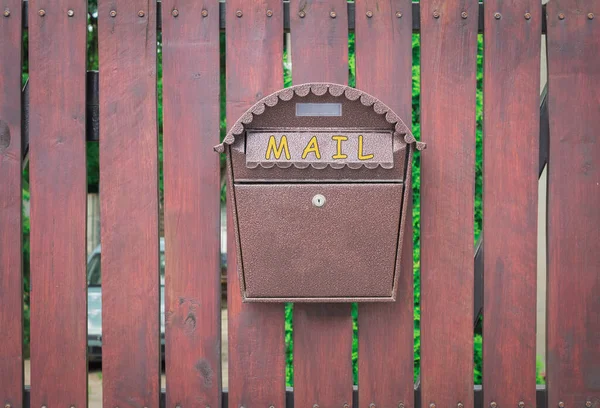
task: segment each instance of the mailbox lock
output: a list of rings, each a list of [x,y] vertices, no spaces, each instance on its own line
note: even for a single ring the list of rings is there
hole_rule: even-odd
[[[326,202],[326,201],[325,197],[321,194],[317,194],[312,198],[312,202],[315,207],[323,207]]]

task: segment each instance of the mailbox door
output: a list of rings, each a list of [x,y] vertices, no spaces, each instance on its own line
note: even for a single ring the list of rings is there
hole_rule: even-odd
[[[335,298],[392,297],[402,200],[404,188],[403,183],[379,183],[363,184],[346,183],[342,184],[236,184],[235,188],[239,234],[246,298],[279,298],[291,300],[295,298]]]

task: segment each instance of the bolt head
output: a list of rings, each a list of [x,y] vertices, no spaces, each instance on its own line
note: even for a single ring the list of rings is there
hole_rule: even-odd
[[[401,18],[403,16],[402,12],[399,11],[395,13],[395,14],[397,18]]]
[[[179,12],[178,9],[173,9],[171,14],[172,14],[173,17],[177,17],[179,16]]]
[[[405,407],[404,403],[401,402],[398,404],[398,408],[405,408]]]
[[[273,10],[269,9],[266,12],[267,17],[272,17],[273,15]],[[269,408],[275,408],[271,406],[270,406]]]
[[[368,18],[372,18],[373,16],[373,12],[370,10],[366,12],[366,15]]]
[[[440,15],[439,11],[435,10],[433,13],[433,17],[436,19],[437,19],[441,16]]]
[[[525,407],[525,403],[522,401],[521,400],[518,404],[519,408],[523,408]]]
[[[304,11],[300,11],[298,14],[300,18],[304,18],[306,16],[306,12]]]
[[[429,406],[429,408],[436,408],[436,404],[434,403],[430,403]]]
[[[117,16],[117,11],[115,10],[111,10],[109,13],[110,17],[114,17],[113,18]]]
[[[565,405],[564,402],[560,401],[558,404],[559,408],[564,408]]]
[[[70,17],[73,17],[74,15],[74,10],[70,9],[67,11],[67,15]]]
[[[565,14],[563,13],[559,13],[558,17],[560,21],[561,20],[564,20],[565,18]]]
[[[241,10],[237,10],[236,12],[236,16],[239,18],[241,18],[243,16],[243,12]]]
[[[5,9],[3,13],[4,17],[9,17],[10,15],[11,14],[9,9]],[[9,406],[11,405],[7,404],[8,407],[11,407]],[[6,406],[4,407],[6,408]]]
[[[464,404],[461,402],[460,401],[457,405],[457,408],[464,408]]]
[[[461,18],[463,19],[467,19],[468,17],[468,13],[465,11],[464,10],[461,14]]]
[[[376,408],[376,405],[373,403],[372,402],[369,406],[369,408]]]
[[[494,13],[494,17],[496,20],[500,20],[502,17],[502,16],[499,12],[495,12],[497,13]]]
[[[528,12],[524,14],[524,18],[527,20],[530,20],[532,16],[531,13]]]
[[[202,17],[207,17],[208,15],[208,10],[204,9],[201,12]]]
[[[139,17],[143,17],[145,16],[145,12],[143,10],[139,10],[141,11],[138,11],[138,15]]]
[[[587,408],[591,408],[592,406],[592,402],[590,401],[586,401],[585,405]],[[591,12],[590,14],[592,14]]]
[[[314,408],[319,408],[319,405],[318,404],[314,404],[313,407]]]
[[[40,9],[38,12],[38,15],[42,17],[43,17],[47,14],[46,13],[44,9]],[[41,407],[44,408],[46,407]]]
[[[493,400],[490,404],[490,406],[491,408],[495,408],[497,407],[497,403],[494,401]]]
[[[594,18],[594,13],[591,13],[591,12],[587,14],[587,16],[589,20],[593,20]],[[591,403],[592,402],[588,401],[586,403],[586,407],[588,402],[589,402],[591,407]]]
[[[336,18],[337,17],[337,13],[335,11],[331,11],[330,13],[330,17],[332,18]]]
[[[6,403],[4,407],[7,408],[11,408],[11,405],[7,403],[7,405]]]

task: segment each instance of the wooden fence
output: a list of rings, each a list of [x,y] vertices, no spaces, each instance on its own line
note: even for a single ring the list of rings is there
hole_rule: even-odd
[[[6,408],[82,408],[87,406],[86,225],[86,139],[99,138],[103,261],[103,395],[105,408],[272,407],[467,408],[600,407],[600,88],[600,6],[596,0],[552,0],[543,8],[538,0],[489,0],[483,5],[473,0],[359,0],[355,4],[340,0],[227,0],[227,4],[205,0],[155,0],[98,0],[99,88],[86,79],[87,4],[85,0],[2,0],[0,24],[0,400]],[[230,250],[228,295],[229,391],[221,390],[219,211],[220,182],[219,159],[211,148],[219,142],[219,31],[226,29],[226,110],[230,124],[259,99],[283,87],[284,30],[290,30],[294,83],[326,81],[347,84],[349,29],[356,35],[356,86],[380,98],[407,121],[411,116],[412,31],[421,33],[421,135],[429,147],[421,157],[421,375],[418,390],[413,381],[413,273],[411,240],[407,240],[397,303],[359,305],[359,388],[352,389],[352,322],[349,304],[296,304],[294,308],[294,391],[285,390],[284,305],[242,303],[235,271],[236,256]],[[483,389],[473,386],[473,330],[476,277],[474,259],[474,223],[476,68],[478,31],[484,33],[484,174]],[[538,174],[548,151],[548,195],[547,388],[536,389],[536,259]],[[160,388],[157,84],[157,33],[162,32],[166,270],[166,395]],[[26,152],[29,156],[31,199],[31,388],[23,391],[22,300],[21,173]],[[543,38],[547,45],[548,78],[547,111],[549,139],[540,138],[540,47]],[[28,31],[29,82],[26,103],[21,103],[22,34]],[[98,96],[99,116],[90,106]]]

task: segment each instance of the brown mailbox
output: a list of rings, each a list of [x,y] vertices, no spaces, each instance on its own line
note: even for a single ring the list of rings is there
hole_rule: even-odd
[[[369,94],[343,85],[312,83],[283,89],[259,101],[234,124],[222,143],[214,150],[226,153],[229,186],[228,199],[232,200],[239,276],[244,302],[330,302],[395,301],[399,273],[413,273],[399,270],[406,207],[411,181],[411,163],[414,149],[424,149],[424,144],[417,142],[404,122],[386,105]]]

